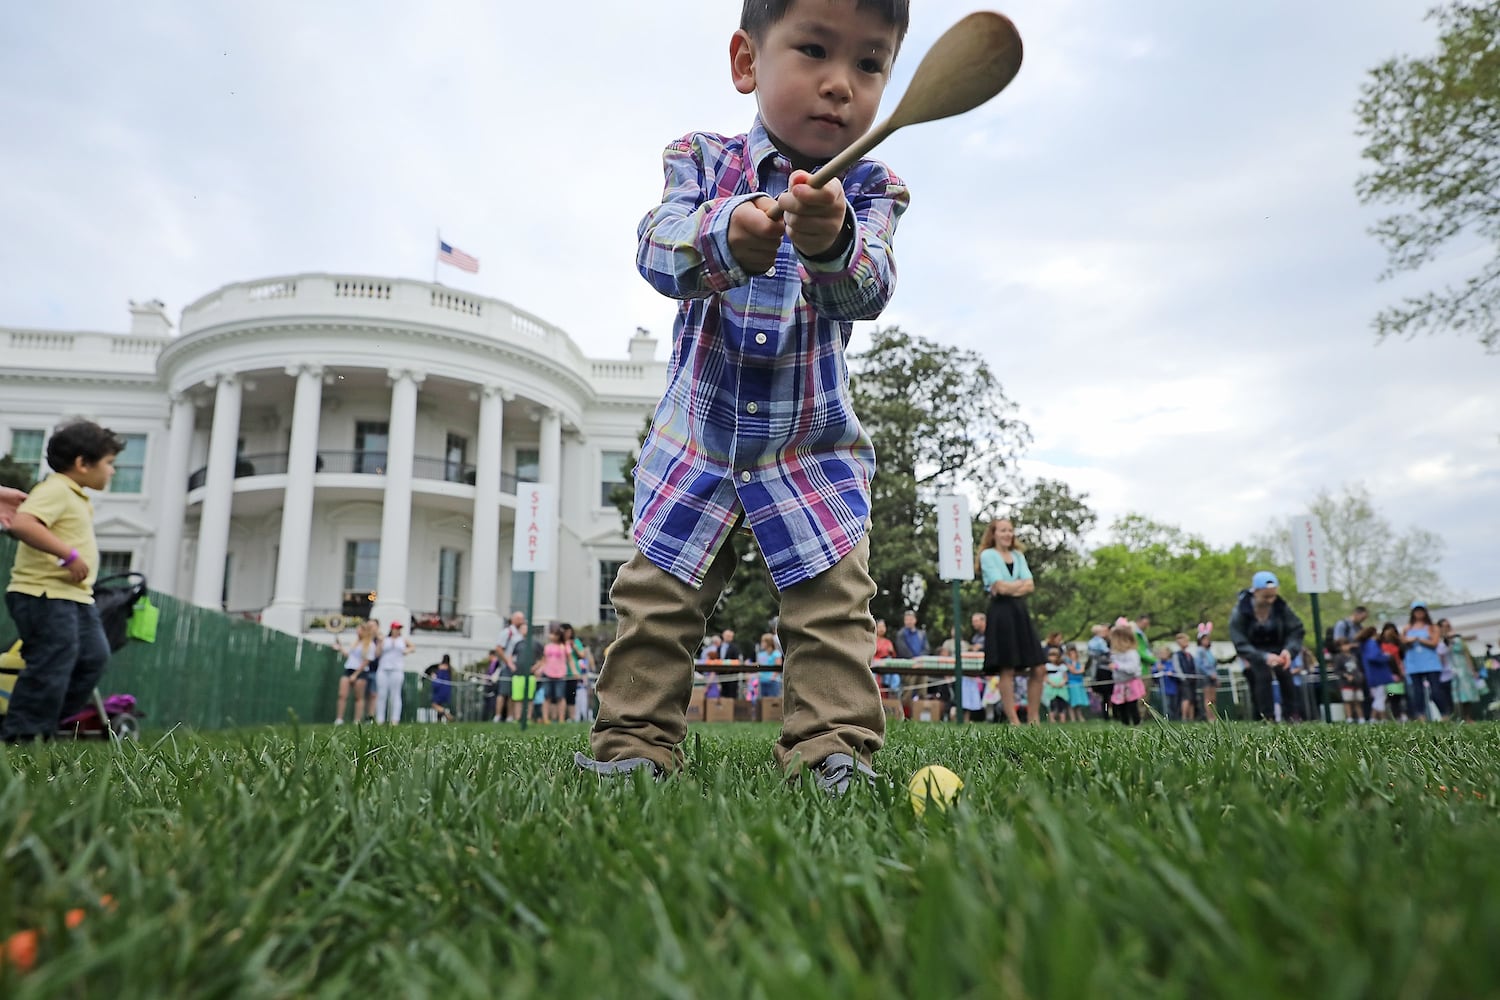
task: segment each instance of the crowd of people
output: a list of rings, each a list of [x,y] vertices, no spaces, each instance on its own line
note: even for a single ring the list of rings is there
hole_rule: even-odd
[[[483,696],[483,715],[496,723],[538,721],[544,724],[591,721],[594,715],[594,683],[599,669],[593,652],[570,623],[557,623],[548,629],[544,643],[533,642],[525,614],[517,610],[503,630],[478,676]]]
[[[1091,637],[1082,648],[1055,631],[1038,644],[1038,653],[1027,656],[1041,661],[1033,667],[991,669],[989,662],[968,672],[956,704],[951,679],[906,679],[890,663],[938,654],[952,657],[951,638],[934,648],[910,611],[895,641],[883,638],[887,623],[877,621],[876,671],[887,700],[908,702],[915,697],[945,702],[944,717],[955,717],[961,710],[970,721],[1001,722],[1077,722],[1092,719],[1112,719],[1137,724],[1144,716],[1148,699],[1160,714],[1173,721],[1215,717],[1220,674],[1218,661],[1212,650],[1211,623],[1198,625],[1196,646],[1188,634],[1177,634],[1174,644],[1152,647],[1145,635],[1152,622],[1149,615],[1093,626]],[[970,619],[971,637],[965,645],[966,654],[988,657],[991,615],[977,612]]]
[[[952,657],[953,638],[935,644],[910,610],[896,631],[877,619],[873,666],[884,697],[910,713],[913,698],[942,702],[942,717],[988,722],[1079,722],[1097,718],[1134,726],[1153,713],[1169,721],[1217,720],[1224,665],[1215,654],[1212,621],[1153,644],[1150,614],[1095,625],[1083,646],[1054,631],[1039,641],[1024,600],[1034,585],[1010,523],[1002,519],[985,531],[978,565],[992,599],[987,612],[972,615],[965,653],[982,663],[967,675],[956,698],[952,677],[903,676],[909,663],[937,655]],[[1316,720],[1324,699],[1343,704],[1343,718],[1350,723],[1481,717],[1489,697],[1485,664],[1476,661],[1447,620],[1432,623],[1426,605],[1416,601],[1406,626],[1388,622],[1376,630],[1362,606],[1331,628],[1323,643],[1329,683],[1324,696],[1303,623],[1279,593],[1276,575],[1262,570],[1236,599],[1228,634],[1244,674],[1251,718],[1290,722]],[[454,720],[453,692],[467,682],[483,688],[483,717],[502,723],[534,718],[544,724],[591,721],[594,714],[593,685],[598,672],[595,654],[566,622],[555,627],[523,657],[530,631],[524,614],[516,611],[480,670],[462,675],[447,658],[427,668],[434,720]],[[396,622],[382,639],[377,621],[362,623],[346,654],[335,723],[341,725],[351,696],[355,718],[393,723],[400,715],[404,654],[412,651]],[[695,666],[707,696],[750,700],[781,696],[783,651],[774,630],[747,647],[728,628],[704,638]]]
[[[1009,520],[1000,517],[986,526],[975,564],[990,599],[986,612],[973,614],[964,653],[979,661],[956,692],[952,678],[908,670],[915,660],[954,653],[952,637],[935,644],[910,610],[897,630],[876,619],[873,669],[884,697],[910,714],[914,698],[942,702],[941,717],[1016,724],[1104,719],[1135,726],[1153,713],[1169,721],[1217,720],[1223,667],[1213,649],[1216,638],[1212,621],[1153,643],[1149,613],[1094,625],[1082,646],[1055,632],[1040,640],[1025,601],[1036,585]],[[1363,606],[1330,629],[1322,644],[1329,684],[1323,688],[1303,622],[1281,596],[1275,573],[1260,571],[1234,602],[1228,632],[1244,677],[1250,719],[1295,722],[1318,719],[1324,700],[1340,703],[1348,723],[1482,717],[1489,696],[1486,665],[1476,661],[1448,621],[1433,622],[1424,603],[1413,603],[1408,623],[1373,627]],[[594,684],[599,671],[595,654],[567,622],[550,628],[544,642],[533,644],[525,614],[515,612],[483,666],[471,672],[456,671],[447,655],[427,669],[434,720],[455,720],[454,693],[468,683],[482,690],[482,716],[498,723],[535,719],[544,724],[591,721],[595,713]],[[396,622],[383,637],[376,621],[366,621],[349,646],[335,645],[346,658],[334,724],[342,724],[352,697],[355,720],[393,723],[400,718],[405,656],[413,650]],[[773,622],[753,645],[742,644],[730,628],[705,637],[695,661],[707,697],[754,700],[782,695],[783,650]]]
[[[1235,600],[1228,630],[1235,658],[1220,663],[1212,621],[1153,641],[1150,614],[1094,625],[1082,646],[1055,632],[1040,640],[1025,601],[1036,585],[1009,520],[1000,518],[986,526],[975,563],[990,599],[986,612],[973,614],[964,651],[975,664],[956,693],[952,677],[919,665],[924,658],[953,655],[953,638],[934,643],[910,609],[894,632],[885,620],[876,620],[873,670],[884,698],[910,716],[914,699],[941,702],[939,717],[1010,723],[1071,722],[1100,719],[1134,725],[1153,714],[1171,721],[1218,720],[1226,667],[1238,660],[1249,701],[1238,714],[1259,720],[1298,722],[1319,719],[1324,700],[1341,704],[1348,723],[1431,718],[1476,719],[1488,699],[1487,674],[1446,620],[1433,623],[1424,604],[1416,602],[1405,627],[1389,623],[1379,630],[1365,624],[1369,613],[1362,607],[1332,628],[1322,644],[1328,680],[1325,692],[1302,621],[1279,593],[1279,581],[1273,572],[1259,571]],[[705,637],[695,665],[708,696],[752,700],[781,694],[782,651],[775,631],[764,633],[753,648],[742,646],[732,628]]]
[[[1010,522],[1002,517],[987,525],[975,564],[990,598],[987,612],[973,615],[968,652],[982,654],[982,666],[965,683],[955,703],[951,681],[927,679],[916,684],[923,695],[946,703],[943,716],[1006,722],[1077,721],[1095,717],[1137,725],[1150,709],[1171,722],[1218,718],[1222,666],[1214,651],[1213,622],[1203,622],[1156,645],[1147,637],[1152,624],[1149,614],[1095,626],[1083,650],[1056,632],[1040,642],[1025,602],[1035,584]],[[1379,631],[1365,623],[1369,613],[1363,606],[1334,626],[1320,644],[1329,682],[1325,689],[1318,672],[1319,657],[1306,644],[1305,625],[1279,593],[1279,580],[1271,571],[1259,571],[1235,600],[1228,634],[1248,687],[1250,719],[1294,722],[1318,719],[1324,702],[1340,703],[1345,721],[1480,719],[1490,698],[1490,657],[1478,663],[1448,620],[1434,623],[1424,602],[1414,602],[1404,627],[1388,621]],[[888,700],[915,693],[891,663],[952,651],[951,639],[934,650],[912,611],[907,611],[901,629],[889,638],[886,623],[878,620],[874,669]]]
[[[706,638],[696,660],[697,672],[706,686],[705,697],[738,698],[752,702],[764,697],[781,697],[783,689],[781,669],[785,653],[775,632],[764,632],[753,650],[746,654],[736,642],[734,629],[727,629]]]
[[[449,722],[468,716],[500,723],[536,720],[544,724],[589,721],[593,718],[593,681],[597,673],[594,654],[569,623],[559,623],[548,630],[546,643],[533,644],[524,612],[514,613],[485,662],[467,670],[455,667],[448,653],[422,672],[432,721]],[[393,622],[383,637],[378,620],[360,622],[349,645],[337,638],[333,646],[346,660],[339,680],[334,725],[344,725],[346,711],[352,700],[354,721],[394,725],[401,720],[407,655],[414,652],[401,623]],[[460,709],[461,691],[477,692],[479,709]]]
[[[1026,602],[1036,584],[1009,518],[997,518],[987,524],[978,548],[975,566],[990,600],[986,612],[973,614],[967,652],[983,654],[976,675],[966,678],[956,700],[951,682],[923,681],[926,695],[945,703],[944,717],[962,714],[973,720],[1039,723],[1044,718],[1060,722],[1110,717],[1128,725],[1140,723],[1154,689],[1162,715],[1175,721],[1216,717],[1219,665],[1212,651],[1212,623],[1198,624],[1196,642],[1183,632],[1175,636],[1175,643],[1153,649],[1146,633],[1151,624],[1150,615],[1095,625],[1083,651],[1056,632],[1041,641]],[[907,611],[900,631],[888,639],[886,622],[876,622],[876,657],[874,668],[889,699],[903,702],[904,676],[883,661],[917,659],[934,652],[913,611]],[[952,656],[952,646],[938,648]]]
[[[1483,717],[1492,671],[1489,658],[1477,663],[1463,638],[1446,618],[1434,623],[1424,603],[1414,602],[1405,626],[1386,621],[1379,629],[1366,623],[1369,611],[1361,607],[1334,627],[1330,636],[1331,668],[1338,681],[1348,717],[1359,722],[1420,720],[1431,718],[1470,721]]]
[[[1207,621],[1153,648],[1150,615],[1095,625],[1083,649],[1054,632],[1041,642],[1026,603],[1036,584],[1009,519],[997,518],[986,526],[975,563],[989,598],[987,611],[973,615],[967,651],[982,663],[957,693],[949,679],[909,681],[891,663],[953,653],[952,640],[934,647],[911,610],[894,633],[876,620],[872,668],[887,699],[920,693],[945,703],[944,716],[1015,723],[1103,718],[1137,725],[1151,708],[1169,720],[1217,719],[1221,666],[1213,651],[1213,625]],[[1318,680],[1318,658],[1306,646],[1306,626],[1281,596],[1275,573],[1260,571],[1235,601],[1228,631],[1247,683],[1252,719],[1294,721],[1317,719],[1322,703],[1337,702],[1349,723],[1483,718],[1500,675],[1488,650],[1480,663],[1448,620],[1434,621],[1424,602],[1413,602],[1406,623],[1371,624],[1367,609],[1359,606],[1321,638],[1322,657],[1331,685]],[[95,550],[89,509],[77,503],[80,485],[97,488],[107,482],[117,439],[105,429],[83,422],[58,431],[48,461],[62,468],[30,501],[16,490],[4,500],[5,523],[23,542],[7,599],[18,622],[27,622],[31,562],[51,590],[65,595],[62,607],[87,609]],[[460,672],[446,655],[426,669],[433,719],[455,720],[455,693],[469,683],[482,691],[482,716],[503,723],[538,718],[543,724],[591,721],[595,714],[596,655],[567,622],[551,627],[544,643],[532,643],[525,614],[516,611],[480,670]],[[345,662],[338,686],[334,724],[342,725],[352,700],[353,720],[395,724],[401,719],[407,656],[415,651],[399,621],[382,634],[378,620],[360,622],[349,645],[334,641]],[[774,624],[750,650],[741,647],[732,628],[706,638],[696,661],[710,697],[757,699],[781,695],[784,652]],[[33,661],[50,669],[44,631],[23,631]],[[29,689],[22,683],[13,699],[6,737],[16,737]],[[57,666],[56,677],[69,677],[80,657],[70,649]],[[97,639],[98,622],[80,619],[77,634]],[[50,700],[35,724],[45,733],[54,713]],[[77,530],[67,528],[63,515],[78,507]],[[42,504],[55,493],[60,515]],[[77,598],[65,597],[80,582]]]

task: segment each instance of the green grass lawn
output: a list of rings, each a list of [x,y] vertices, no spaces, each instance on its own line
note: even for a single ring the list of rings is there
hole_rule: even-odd
[[[769,762],[773,726],[697,726],[689,741],[690,773],[657,786],[644,779],[608,786],[573,771],[572,752],[586,745],[583,727],[411,726],[390,730],[321,727],[151,736],[139,747],[57,745],[36,751],[0,750],[0,938],[24,927],[42,930],[39,960],[30,973],[0,968],[0,996],[337,996],[928,997],[1494,996],[1500,993],[1495,947],[1500,934],[1500,726],[1347,727],[1145,726],[1135,731],[1095,724],[1034,730],[906,724],[894,728],[877,768],[902,782],[924,763],[946,763],[967,782],[959,807],[918,818],[899,785],[830,801],[809,787],[788,787]],[[62,914],[108,894],[115,902],[67,931]]]

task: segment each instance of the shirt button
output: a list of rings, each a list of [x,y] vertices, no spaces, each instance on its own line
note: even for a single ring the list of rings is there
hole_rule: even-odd
[[[743,483],[749,483],[752,477],[751,473],[748,471],[742,471],[740,478]]]
[[[746,407],[747,412],[751,414],[755,414],[758,410],[758,405],[754,402],[749,402]]]
[[[764,345],[767,341],[767,334],[763,333],[757,333],[755,337],[755,342],[759,345]]]

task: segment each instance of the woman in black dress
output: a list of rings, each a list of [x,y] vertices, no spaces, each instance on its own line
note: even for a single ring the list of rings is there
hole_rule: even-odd
[[[1013,677],[1016,670],[1027,670],[1027,722],[1033,724],[1040,722],[1042,692],[1045,674],[1045,657],[1024,598],[1034,591],[1034,582],[1023,553],[1015,547],[1014,528],[1009,519],[999,518],[988,524],[981,539],[978,566],[985,587],[991,598],[986,623],[984,674],[1001,676],[1000,689],[1003,709],[1010,724],[1019,724]]]

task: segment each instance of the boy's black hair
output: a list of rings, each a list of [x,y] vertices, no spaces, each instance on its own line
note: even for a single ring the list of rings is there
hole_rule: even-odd
[[[762,40],[768,30],[785,17],[794,0],[743,0],[740,27],[757,41]],[[909,0],[856,0],[857,9],[874,11],[898,30],[898,43],[903,40],[908,28],[909,18]]]
[[[54,471],[65,472],[73,468],[77,459],[81,458],[88,464],[94,464],[109,456],[117,455],[124,450],[125,442],[113,432],[90,421],[80,420],[60,426],[55,430],[48,442],[46,453],[47,463]]]

